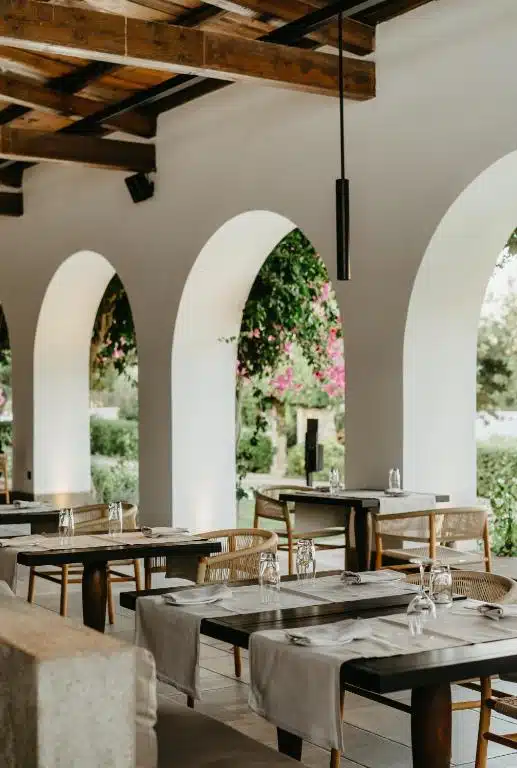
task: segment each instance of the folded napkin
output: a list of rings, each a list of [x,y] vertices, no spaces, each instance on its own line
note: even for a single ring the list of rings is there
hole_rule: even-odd
[[[487,618],[497,621],[503,618],[512,617],[517,619],[517,605],[502,605],[495,603],[484,603],[481,605],[477,606],[477,611]]]
[[[232,597],[232,592],[228,587],[223,584],[210,585],[191,588],[163,595],[163,600],[169,604],[181,606],[209,604]]]
[[[400,581],[405,579],[404,573],[388,570],[381,570],[357,573],[352,571],[348,571],[344,570],[341,576],[341,580],[346,584],[354,585],[363,584],[378,584],[387,582]]]
[[[284,633],[289,641],[297,645],[316,647],[333,647],[342,645],[370,637],[372,633],[372,627],[359,620],[352,620],[349,622],[341,622],[336,625],[328,625],[289,630]]]
[[[141,531],[145,537],[150,538],[161,538],[167,536],[171,536],[185,534],[189,534],[189,529],[185,528],[157,527],[142,526]]]

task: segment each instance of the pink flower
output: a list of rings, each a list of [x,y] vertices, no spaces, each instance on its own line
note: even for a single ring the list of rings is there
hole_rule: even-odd
[[[284,351],[287,355],[291,355],[293,346],[292,342],[286,342],[284,345]]]
[[[267,342],[273,342],[275,339],[275,337],[271,335],[269,335],[267,340],[269,341]]]
[[[253,337],[258,338],[259,338],[261,334],[260,335],[260,331],[257,327],[256,329],[254,329],[252,333]]]
[[[327,301],[329,297],[330,293],[330,283],[328,282],[322,286],[322,288],[320,296],[320,301]]]

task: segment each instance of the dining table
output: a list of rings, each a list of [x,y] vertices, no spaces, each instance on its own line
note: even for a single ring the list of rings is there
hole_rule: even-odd
[[[340,668],[340,682],[342,693],[349,691],[381,703],[386,695],[411,690],[411,704],[407,704],[391,699],[388,704],[410,714],[413,764],[414,768],[450,768],[452,723],[451,685],[461,681],[515,671],[517,667],[517,641],[515,637],[493,641],[465,644],[380,658],[360,658],[344,662]],[[388,617],[405,621],[405,612],[412,595],[399,594],[344,602],[324,603],[301,607],[203,618],[200,628],[202,635],[248,650],[253,633],[273,630],[288,630],[327,625],[347,619],[364,619]],[[279,751],[301,762],[303,741],[300,736],[277,726],[277,738]],[[121,606],[135,610],[138,599],[144,596],[162,595],[172,590],[167,587],[139,592],[123,592],[120,596]]]
[[[106,534],[90,534],[86,536],[70,537],[69,541],[64,542],[58,537],[42,537],[43,544],[39,546],[29,545],[24,546],[23,541],[18,538],[16,545],[18,563],[30,567],[44,566],[83,565],[82,588],[83,620],[86,626],[104,632],[105,627],[107,596],[107,574],[109,562],[155,557],[180,558],[186,565],[189,560],[195,563],[202,557],[222,551],[220,542],[199,539],[180,541],[153,539],[122,534],[119,540]]]
[[[389,496],[386,491],[370,489],[347,489],[332,494],[326,489],[315,487],[313,491],[288,489],[279,493],[279,500],[295,504],[296,526],[297,532],[309,531],[326,527],[344,527],[346,543],[346,567],[359,571],[373,570],[374,564],[372,525],[372,516],[379,513],[382,502],[386,499],[393,504],[400,503],[400,512],[406,511],[407,501],[411,501],[410,511],[422,511],[428,508],[430,500],[433,505],[450,502],[450,495],[441,493],[415,493],[407,492],[405,496]]]
[[[17,503],[0,505],[0,525],[30,525],[30,530],[32,534],[40,533],[57,532],[59,515],[60,509],[44,503],[39,504],[32,502],[28,502],[25,506],[23,501]]]

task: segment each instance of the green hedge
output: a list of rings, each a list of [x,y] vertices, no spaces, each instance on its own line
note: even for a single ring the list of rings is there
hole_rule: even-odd
[[[0,421],[0,444],[2,448],[5,448],[12,445],[12,422],[4,421],[5,422]]]
[[[126,459],[138,459],[138,423],[134,421],[124,420],[109,420],[92,417],[90,423],[91,451],[92,455],[114,456]]]
[[[274,450],[271,439],[265,435],[259,435],[254,441],[250,434],[243,433],[239,441],[237,456],[237,461],[238,465],[242,464],[246,469],[247,472],[258,473],[269,473],[272,463],[274,454]]]
[[[328,480],[328,472],[333,467],[338,468],[342,476],[344,472],[344,465],[345,457],[344,446],[336,441],[329,441],[323,444],[324,450],[324,467],[323,471],[314,475],[314,479]],[[303,444],[299,444],[288,450],[287,477],[305,477],[304,454],[305,450]]]
[[[92,481],[92,485],[96,501],[100,503],[108,503],[114,501],[125,501],[133,503],[138,503],[138,473],[136,469],[126,465],[122,460],[114,466],[103,466],[93,464],[91,472]]]
[[[492,549],[496,555],[511,556],[517,555],[517,448],[511,447],[492,446],[488,444],[480,444],[477,450],[477,496],[489,498],[494,515],[491,534]]]

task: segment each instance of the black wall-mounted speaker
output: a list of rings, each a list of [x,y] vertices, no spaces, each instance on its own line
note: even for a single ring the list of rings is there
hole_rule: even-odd
[[[124,179],[132,199],[134,203],[140,203],[153,197],[155,189],[155,184],[145,173],[139,173]]]

